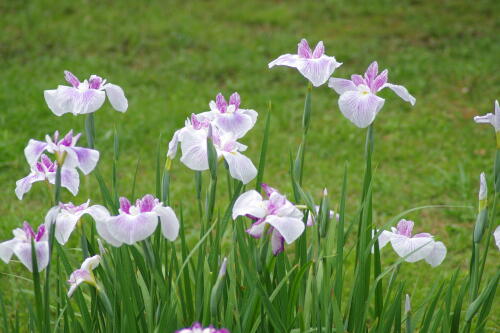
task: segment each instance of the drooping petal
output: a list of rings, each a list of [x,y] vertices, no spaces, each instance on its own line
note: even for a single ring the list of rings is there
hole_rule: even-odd
[[[328,87],[332,88],[333,89],[340,95],[348,91],[353,91],[357,90],[355,84],[350,80],[338,78],[330,78],[329,80]]]
[[[60,208],[56,206],[49,210],[46,216],[45,220],[45,224],[47,228],[55,222],[56,229],[55,230],[55,237],[60,244],[64,245],[68,240],[71,234],[74,230],[79,219],[80,219],[81,215],[72,214],[67,211],[58,209]]]
[[[425,258],[426,263],[427,262],[433,267],[440,265],[445,258],[447,253],[447,251],[446,246],[441,242],[439,241],[435,243],[431,253]]]
[[[148,213],[142,213],[134,216],[134,215],[123,214],[116,216],[111,216],[108,221],[107,226],[108,230],[116,240],[131,245],[139,241],[141,241],[149,237],[155,230],[158,224],[158,215],[152,211]]]
[[[65,105],[69,104],[63,100],[60,96],[57,89],[53,89],[55,90],[45,90],[44,93],[44,97],[47,104],[50,110],[57,116],[61,116],[66,113],[71,112]]]
[[[378,240],[379,244],[379,248],[382,249],[386,244],[390,242],[391,238],[395,235],[392,232],[384,230],[379,236]]]
[[[235,202],[233,207],[232,214],[232,218],[235,219],[239,216],[244,216],[249,215],[256,218],[263,218],[266,214],[266,209],[263,200],[262,196],[258,192],[254,190],[250,190],[240,195]]]
[[[92,206],[91,206],[85,210],[85,213],[89,214],[94,220],[95,221],[99,220],[101,221],[109,218],[110,216],[109,212],[108,211],[104,206],[98,205],[94,205]]]
[[[0,243],[0,259],[6,263],[9,263],[14,252],[14,248],[18,243],[20,241],[14,238],[10,240]]]
[[[320,86],[327,82],[330,77],[333,73],[341,64],[336,61],[334,57],[322,56],[321,58],[315,59],[302,59],[298,64],[298,69],[301,74],[305,77],[316,87]]]
[[[397,254],[401,257],[406,257],[404,261],[411,262],[415,262],[423,259],[427,257],[432,251],[434,247],[435,241],[430,237],[416,237],[410,238],[402,235],[394,234],[390,241],[393,248]]]
[[[228,165],[231,176],[232,177],[239,180],[244,184],[246,184],[256,177],[257,173],[257,170],[252,161],[247,157],[243,155],[238,152],[222,152],[224,158]]]
[[[207,143],[206,144],[207,137],[207,133],[203,130],[195,130],[187,129],[183,134],[181,144],[182,155],[180,160],[189,168],[193,170],[199,171],[203,171],[209,168],[208,164]]]
[[[277,230],[273,230],[271,237],[271,244],[273,255],[277,255],[284,251],[284,237]]]
[[[377,114],[384,105],[385,100],[373,94],[369,93],[364,94],[358,91],[348,91],[341,95],[338,102],[339,107],[344,116],[360,128],[365,128],[373,122]]]
[[[386,83],[381,89],[385,88],[386,87],[392,90],[393,91],[401,98],[405,101],[410,103],[411,105],[415,105],[416,101],[416,100],[408,91],[404,86],[400,85],[395,85],[390,83]]]
[[[109,83],[107,83],[104,87],[107,96],[111,104],[114,109],[120,112],[124,112],[127,111],[128,106],[128,102],[127,98],[126,98],[123,90],[120,86]]]
[[[28,144],[24,150],[24,153],[27,161],[30,166],[34,165],[39,159],[41,155],[46,149],[48,145],[46,142],[38,141],[39,140],[30,139],[28,143]]]
[[[250,109],[239,109],[238,113],[239,112],[240,112],[250,117],[252,121],[252,128],[254,124],[255,125],[256,122],[258,117],[258,113],[254,110]]]
[[[115,238],[114,235],[108,228],[110,217],[109,217],[101,219],[97,219],[95,220],[96,224],[96,229],[98,233],[104,240],[110,244],[115,247],[117,247],[121,246],[123,242],[120,241]]]
[[[27,267],[30,272],[32,272],[32,250],[31,243],[27,242],[18,242],[14,248],[14,252],[17,257],[21,262],[21,263]],[[49,247],[47,241],[43,241],[41,242],[35,242],[35,251],[37,262],[38,270],[39,272],[45,269],[48,264],[49,260]]]
[[[282,236],[288,244],[289,244],[296,240],[305,230],[305,226],[302,220],[294,218],[285,217],[281,217],[273,215],[267,216],[265,221],[275,228]]]
[[[78,194],[79,186],[79,175],[77,170],[73,168],[67,168],[63,167],[61,173],[61,186],[67,188],[72,194],[76,196]],[[55,184],[55,176],[53,180],[49,179],[49,180],[53,184]]]
[[[162,233],[163,233],[164,237],[171,241],[173,241],[178,237],[180,225],[175,213],[170,207],[157,206],[154,210],[158,215],[160,219]]]
[[[237,112],[231,113],[219,113],[215,118],[215,124],[222,130],[233,134],[235,138],[241,138],[253,127],[254,123],[251,117],[243,113]]]
[[[28,176],[16,181],[16,186],[15,193],[19,200],[22,200],[24,194],[28,192],[31,188],[33,183],[39,181],[41,181],[45,179],[45,175],[38,173],[30,173]]]
[[[298,57],[300,56],[289,54],[284,54],[268,64],[268,67],[271,68],[275,66],[284,66],[293,67],[297,68],[297,67],[300,62],[301,58]]]
[[[69,149],[71,149],[75,152],[78,160],[78,166],[82,171],[87,176],[96,166],[100,156],[99,151],[93,149],[78,147],[73,147]]]
[[[266,223],[262,221],[258,221],[260,222],[253,223],[246,231],[248,234],[254,238],[260,238],[263,236],[265,229]]]
[[[178,129],[180,130],[175,131],[173,136],[170,142],[169,143],[167,155],[168,158],[172,160],[176,157],[178,146],[179,140],[179,136],[182,130],[183,129]]]

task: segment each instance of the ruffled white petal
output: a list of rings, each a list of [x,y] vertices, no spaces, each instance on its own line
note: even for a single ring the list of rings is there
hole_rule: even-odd
[[[357,91],[347,91],[340,96],[338,103],[340,109],[344,116],[360,128],[365,128],[371,124],[384,104],[384,99],[370,93],[364,93]]]
[[[32,250],[31,243],[25,242],[18,242],[14,248],[14,252],[16,256],[21,262],[24,265],[32,272]],[[45,269],[48,264],[49,260],[49,247],[47,241],[43,241],[41,242],[35,242],[35,250],[37,261],[38,270],[39,272]]]
[[[350,80],[338,78],[330,78],[329,80],[328,87],[332,88],[334,90],[340,95],[348,91],[353,91],[357,90],[355,84]]]
[[[447,251],[446,246],[441,242],[439,241],[435,243],[431,253],[425,258],[425,261],[431,265],[433,267],[440,265],[445,258],[447,253]]]
[[[158,223],[158,215],[153,212],[148,212],[146,213],[141,213],[135,216],[126,214],[122,214],[117,216],[111,216],[108,221],[107,226],[108,230],[117,241],[131,245],[139,241],[141,241],[147,238],[154,233]]]
[[[75,197],[78,193],[79,185],[79,175],[77,170],[73,168],[67,168],[63,167],[61,173],[61,186],[67,188]],[[54,177],[49,178],[49,181],[53,184],[55,184],[55,174]]]
[[[180,225],[175,213],[174,212],[171,207],[158,206],[154,210],[158,215],[160,219],[162,233],[163,233],[164,237],[171,241],[173,241],[178,237]]]
[[[168,158],[172,160],[176,157],[177,151],[178,150],[179,138],[180,134],[183,129],[176,130],[170,142],[169,143],[167,155]]]
[[[271,68],[275,66],[280,66],[297,67],[299,62],[301,58],[297,55],[288,54],[284,54],[268,64],[268,67]]]
[[[262,196],[258,192],[254,190],[250,190],[240,195],[235,202],[233,207],[232,214],[232,218],[235,219],[239,216],[243,216],[250,215],[257,218],[263,218],[266,214],[266,208],[264,204]]]
[[[114,109],[120,112],[124,112],[127,110],[128,106],[128,102],[127,98],[126,98],[123,90],[120,86],[109,83],[104,86],[104,88],[107,96],[111,104]]]
[[[381,249],[386,246],[386,244],[390,242],[391,239],[394,235],[394,233],[389,231],[384,230],[379,236],[378,240],[379,244],[379,248]]]
[[[30,139],[27,146],[25,147],[24,152],[27,161],[30,166],[34,165],[38,160],[43,152],[47,148],[48,144],[45,142],[40,141],[32,139]]]
[[[298,63],[297,67],[300,73],[305,77],[316,87],[320,86],[327,82],[330,77],[333,73],[335,69],[342,64],[336,61],[334,57],[322,56],[321,58],[313,59],[301,59]]]
[[[410,103],[411,105],[415,105],[416,101],[416,100],[408,91],[405,87],[401,85],[397,85],[389,83],[387,83],[383,85],[381,89],[385,88],[386,87],[392,90],[393,91],[401,98],[405,101]]]
[[[404,261],[411,262],[415,262],[423,259],[429,256],[433,250],[435,244],[434,240],[430,237],[416,237],[410,238],[402,235],[394,234],[390,241],[393,248],[397,254],[401,257],[406,257]]]
[[[289,244],[296,240],[303,233],[305,229],[305,224],[299,219],[286,217],[282,217],[271,215],[267,217],[265,221],[275,228],[283,237],[288,244]]]
[[[278,255],[279,253],[283,252],[284,248],[284,239],[277,230],[273,230],[271,237],[271,243],[272,251],[274,255]]]
[[[259,223],[255,223],[251,225],[249,229],[246,230],[247,233],[251,236],[255,238],[260,238],[263,236],[265,229],[266,224],[265,222],[261,222]]]
[[[81,267],[81,269],[89,271],[93,270],[100,265],[101,257],[98,255],[94,255],[94,256],[86,258],[82,264]]]
[[[108,217],[109,218],[95,220],[96,224],[96,229],[98,233],[104,240],[110,244],[115,247],[120,247],[123,243],[115,238],[113,233],[108,229],[110,218]]]
[[[203,171],[208,169],[209,167],[208,163],[207,146],[206,142],[207,138],[207,133],[203,130],[187,129],[183,132],[181,144],[182,155],[180,160],[189,168],[193,170],[199,171]]]
[[[19,200],[22,200],[24,194],[28,192],[31,188],[33,183],[35,182],[44,180],[45,178],[43,174],[35,173],[30,173],[28,176],[16,181],[16,185],[15,192]]]
[[[257,170],[252,161],[247,157],[243,155],[238,152],[222,152],[224,158],[228,165],[231,176],[232,177],[239,180],[244,184],[246,184],[256,177],[257,173]]]
[[[86,175],[90,173],[96,166],[100,156],[99,151],[93,149],[78,147],[73,147],[71,148],[76,154],[78,162],[78,166],[82,171]]]
[[[239,112],[235,112],[233,113],[219,113],[215,118],[214,123],[222,130],[233,134],[235,138],[240,138],[244,136],[253,126],[254,122],[250,116]]]
[[[71,113],[75,115],[91,113],[99,109],[103,104],[105,100],[105,93],[102,91],[91,89],[78,89],[73,87],[63,86],[59,86],[55,92],[45,92],[45,97],[49,107],[56,115],[61,115],[65,113]]]
[[[0,243],[0,259],[6,263],[9,263],[14,252],[14,249],[16,245],[17,245],[19,241],[16,238]]]

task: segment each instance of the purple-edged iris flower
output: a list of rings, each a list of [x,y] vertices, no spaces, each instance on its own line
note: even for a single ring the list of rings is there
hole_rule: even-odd
[[[205,328],[199,323],[195,323],[190,327],[179,330],[178,330],[174,333],[230,333],[230,331],[224,328],[220,329],[216,329],[212,326],[206,327]]]
[[[37,262],[38,271],[45,269],[49,262],[48,230],[46,228],[44,224],[40,225],[36,233],[28,222],[24,222],[22,228],[17,228],[13,230],[14,238],[10,240],[0,243],[0,257],[5,263],[9,263],[14,254],[29,271],[32,271],[32,240],[34,241],[35,251]]]
[[[99,255],[95,255],[92,257],[86,258],[82,264],[80,268],[72,272],[67,282],[69,283],[70,287],[67,294],[68,297],[71,297],[74,292],[81,283],[86,283],[97,288],[97,284],[94,275],[92,271],[100,264],[101,257]]]
[[[48,153],[55,154],[57,161],[67,168],[79,168],[83,173],[87,175],[95,168],[99,158],[99,153],[97,150],[86,148],[76,146],[81,134],[73,135],[73,130],[70,130],[61,140],[58,130],[54,133],[53,138],[46,134],[45,142],[32,139],[30,139],[24,151],[26,159],[30,165],[33,165],[39,158],[43,152],[47,151]]]
[[[96,75],[91,75],[89,79],[80,82],[78,78],[69,71],[64,71],[65,79],[72,86],[65,86],[59,85],[57,89],[44,91],[44,95],[47,105],[55,115],[60,116],[66,113],[71,113],[75,115],[92,113],[98,110],[103,104],[107,96],[113,108],[120,112],[125,112],[128,107],[128,102],[122,88],[116,85],[110,83],[106,83],[106,80]]]
[[[255,125],[258,115],[258,113],[254,110],[240,108],[241,100],[240,95],[236,92],[230,96],[228,103],[220,92],[216,97],[216,100],[209,103],[210,111],[201,113],[196,116],[201,120],[208,119],[220,129],[225,132],[232,133],[235,138],[241,138]]]
[[[395,252],[401,257],[405,258],[405,261],[410,262],[416,262],[423,259],[433,267],[440,265],[446,256],[447,250],[445,245],[439,241],[435,241],[432,235],[428,233],[420,233],[412,235],[414,225],[414,221],[405,220],[398,221],[397,228],[392,228],[392,231],[382,231],[378,239],[380,248],[383,248],[386,244],[390,242]]]
[[[31,188],[33,183],[41,181],[47,181],[51,184],[55,184],[56,172],[58,166],[56,161],[52,161],[44,154],[42,154],[39,160],[34,163],[31,167],[31,171],[29,175],[17,181],[15,192],[20,201],[23,197]],[[79,183],[79,175],[76,169],[72,168],[63,167],[61,171],[61,186],[68,189],[74,196],[78,193]]]
[[[340,109],[344,116],[354,123],[357,127],[364,128],[370,125],[374,120],[376,116],[383,106],[385,101],[384,99],[376,95],[380,91],[385,88],[389,88],[405,101],[414,106],[416,100],[408,91],[404,86],[392,84],[387,82],[388,78],[388,70],[386,69],[378,74],[378,63],[375,61],[371,63],[363,76],[356,74],[351,76],[351,80],[336,78],[330,78],[328,86],[336,91],[340,96],[338,103]]]
[[[325,50],[322,40],[318,43],[313,51],[309,46],[307,40],[303,39],[299,42],[297,54],[286,54],[282,55],[268,64],[269,68],[276,66],[286,66],[295,68],[316,87],[323,85],[338,67],[343,64],[336,61],[335,57],[325,55]]]
[[[284,242],[291,244],[304,232],[305,226],[302,220],[303,214],[300,210],[275,189],[263,183],[263,187],[269,200],[264,200],[260,193],[254,190],[248,191],[239,196],[234,205],[232,213],[233,220],[240,216],[245,216],[255,221],[246,232],[255,238],[261,238],[264,234],[268,223],[270,228],[273,255],[277,255],[284,251]]]
[[[252,180],[257,174],[257,170],[249,158],[240,153],[246,150],[248,147],[238,142],[236,136],[231,132],[226,132],[211,123],[210,119],[193,114],[190,120],[186,120],[186,126],[176,132],[169,145],[169,151],[167,155],[170,159],[175,158],[177,147],[180,141],[182,151],[181,162],[185,164],[190,169],[198,171],[204,171],[209,169],[207,145],[207,139],[211,131],[213,145],[216,150],[218,159],[224,159],[228,164],[230,173],[232,177],[241,181],[246,184]]]
[[[101,237],[113,246],[118,247],[124,243],[130,245],[148,238],[156,230],[159,219],[164,237],[173,242],[177,237],[179,230],[179,222],[173,210],[169,206],[165,207],[159,200],[148,194],[141,199],[137,200],[135,205],[131,205],[130,201],[126,198],[120,197],[120,204],[119,215],[115,216],[101,214],[95,217],[97,230]]]
[[[75,205],[71,202],[67,203],[61,203],[57,206],[51,208],[47,214],[45,220],[45,224],[48,228],[51,224],[55,223],[56,227],[55,232],[55,237],[60,244],[64,245],[68,240],[71,234],[82,217],[83,215],[88,214],[95,220],[102,220],[109,216],[108,211],[103,206],[97,205],[90,206],[88,201],[80,205]]]

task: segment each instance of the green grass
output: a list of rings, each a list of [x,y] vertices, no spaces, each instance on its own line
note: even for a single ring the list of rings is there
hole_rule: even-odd
[[[457,265],[467,270],[472,226],[475,218],[480,171],[491,172],[494,149],[494,133],[491,127],[473,124],[472,116],[492,111],[494,99],[499,97],[498,55],[500,51],[499,23],[495,16],[500,9],[499,1],[372,1],[362,5],[347,1],[272,1],[218,1],[118,2],[60,1],[4,2],[0,4],[0,57],[0,196],[0,240],[9,238],[11,229],[27,220],[35,224],[42,223],[50,201],[42,184],[36,184],[21,203],[14,195],[15,181],[29,173],[22,151],[30,138],[39,138],[57,129],[64,132],[72,128],[83,132],[84,117],[55,117],[45,104],[42,91],[63,84],[63,70],[68,69],[82,79],[92,74],[98,74],[123,87],[129,99],[130,109],[123,115],[113,111],[108,105],[96,114],[96,146],[102,153],[103,174],[110,180],[114,126],[120,134],[119,187],[124,195],[129,195],[137,161],[140,158],[136,195],[155,191],[155,155],[158,139],[161,133],[164,150],[175,129],[181,127],[187,115],[207,110],[209,101],[220,91],[227,95],[237,90],[242,97],[242,106],[260,111],[258,124],[242,141],[249,146],[248,155],[257,164],[267,106],[270,100],[273,106],[267,165],[264,180],[291,194],[288,178],[288,152],[295,152],[301,138],[301,121],[306,82],[295,70],[284,68],[267,69],[267,63],[283,53],[294,52],[299,38],[306,37],[313,43],[323,39],[328,53],[344,63],[333,76],[342,77],[363,72],[372,60],[378,60],[380,67],[389,69],[389,82],[405,85],[418,100],[414,109],[390,92],[383,93],[387,103],[375,122],[374,185],[374,221],[380,225],[401,211],[417,206],[442,204],[472,206],[468,208],[423,210],[406,216],[417,221],[416,229],[439,235],[448,247],[448,257],[441,267],[433,269],[422,263],[403,265],[401,276],[409,276],[418,299],[424,298],[427,288],[422,288],[431,270],[434,276],[448,276]],[[336,93],[324,86],[312,93],[312,121],[309,134],[304,188],[319,200],[322,189],[328,187],[334,206],[338,206],[344,161],[348,161],[349,181],[347,211],[353,214],[359,200],[362,179],[364,131],[356,128],[339,113]],[[176,160],[173,169],[171,192],[174,205],[183,202],[184,214],[193,226],[197,225],[194,201],[194,174]],[[89,197],[94,201],[101,201],[95,178],[83,179],[78,199],[63,191],[63,199],[79,203]],[[29,277],[26,270],[0,264],[0,269]],[[0,274],[0,283],[15,286],[16,281]],[[499,260],[499,251],[490,251],[490,264]],[[395,257],[383,255],[383,264],[391,263]],[[499,319],[494,317],[489,326],[500,327]]]

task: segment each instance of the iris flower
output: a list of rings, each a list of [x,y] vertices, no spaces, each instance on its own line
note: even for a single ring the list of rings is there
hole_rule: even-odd
[[[165,207],[159,200],[148,194],[141,199],[137,200],[135,205],[131,205],[130,201],[126,198],[122,197],[119,199],[120,203],[119,215],[115,216],[100,213],[96,217],[96,228],[101,237],[113,246],[118,247],[124,243],[131,245],[147,238],[153,234],[156,229],[158,224],[159,219],[164,237],[171,241],[177,238],[179,230],[179,222],[173,210],[169,207]]]
[[[67,296],[71,297],[74,292],[79,285],[83,283],[86,283],[95,287],[98,288],[94,275],[92,271],[100,264],[101,257],[98,255],[93,255],[95,256],[85,259],[80,268],[71,273],[68,282],[70,286]]]
[[[385,100],[376,94],[385,88],[389,88],[405,101],[413,105],[417,102],[404,86],[388,83],[388,70],[386,69],[379,74],[378,71],[378,65],[375,60],[368,68],[363,76],[357,74],[351,76],[351,80],[336,78],[330,78],[328,86],[336,91],[340,96],[338,103],[340,109],[344,116],[360,128],[364,128],[368,126],[372,123],[384,104]]]
[[[310,47],[307,40],[303,39],[299,42],[297,54],[286,54],[282,55],[273,61],[269,63],[268,67],[271,68],[275,66],[286,66],[295,68],[316,87],[323,85],[333,73],[335,69],[343,64],[336,61],[335,57],[325,55],[325,50],[322,40],[318,43],[313,52]]]
[[[216,329],[211,326],[205,328],[199,323],[194,323],[191,327],[185,328],[177,331],[174,333],[230,333],[229,330],[223,328],[221,329]]]
[[[31,166],[31,172],[25,177],[17,181],[15,192],[20,201],[23,197],[31,188],[33,183],[41,181],[47,181],[51,184],[55,184],[57,167],[58,167],[57,162],[53,162],[44,154],[42,154],[39,161],[36,161],[34,165]],[[68,168],[63,166],[61,172],[61,186],[68,189],[74,196],[78,193],[79,183],[79,175],[76,169],[72,168]]]
[[[72,86],[65,86],[59,85],[57,89],[44,91],[44,95],[47,105],[55,115],[60,116],[66,113],[71,113],[75,115],[92,113],[98,110],[104,103],[106,96],[107,96],[113,108],[120,112],[125,112],[128,107],[128,102],[122,88],[116,85],[110,83],[106,83],[106,80],[96,75],[91,75],[89,79],[82,82],[74,75],[68,71],[64,71],[65,79]]]
[[[404,219],[398,222],[397,228],[392,228],[392,231],[383,231],[378,238],[380,248],[383,248],[386,244],[390,242],[394,250],[400,257],[404,257],[406,262],[416,262],[423,259],[433,267],[440,265],[446,256],[447,250],[444,244],[439,241],[435,241],[432,235],[428,233],[420,233],[412,235],[414,225],[414,221],[404,220]]]
[[[37,258],[37,266],[39,272],[46,268],[49,262],[49,248],[47,231],[45,225],[40,225],[36,233],[35,232],[28,222],[24,222],[22,228],[17,228],[13,230],[14,238],[10,240],[0,243],[0,258],[6,263],[10,263],[13,253],[29,271],[32,272],[32,240],[34,241],[36,260]]]
[[[64,245],[68,240],[71,234],[82,217],[83,215],[88,214],[95,220],[101,220],[110,215],[104,206],[97,205],[89,206],[89,201],[88,201],[80,205],[75,205],[71,202],[67,203],[61,203],[57,206],[51,208],[47,214],[45,219],[45,223],[48,228],[51,224],[55,223],[56,227],[55,232],[55,237],[60,244]]]
[[[303,216],[302,212],[275,189],[266,184],[262,184],[269,200],[264,200],[260,193],[254,190],[248,191],[239,196],[234,205],[232,213],[233,220],[240,216],[245,216],[255,221],[252,225],[246,232],[254,238],[261,238],[264,234],[267,225],[270,225],[271,241],[273,254],[276,255],[284,251],[284,242],[291,244],[304,232],[305,226],[302,220]]]
[[[24,151],[26,159],[31,166],[36,162],[43,152],[47,151],[48,153],[55,154],[58,162],[65,167],[70,168],[79,168],[83,173],[87,175],[95,168],[99,158],[99,153],[97,150],[86,148],[76,146],[81,134],[73,135],[73,131],[71,129],[61,140],[57,130],[52,137],[46,134],[45,142],[32,139],[30,139]]]
[[[197,171],[204,171],[209,169],[207,143],[209,132],[211,132],[213,144],[216,150],[218,159],[224,159],[227,163],[229,167],[229,171],[232,177],[241,181],[246,184],[252,180],[257,174],[257,170],[250,159],[240,153],[247,149],[247,146],[237,142],[237,138],[233,133],[224,131],[217,127],[216,125],[212,126],[211,121],[205,118],[201,118],[193,114],[191,120],[187,120],[185,127],[175,133],[169,145],[169,151],[167,155],[170,159],[174,158],[176,154],[178,143],[180,142],[182,151],[181,162],[191,169]]]

